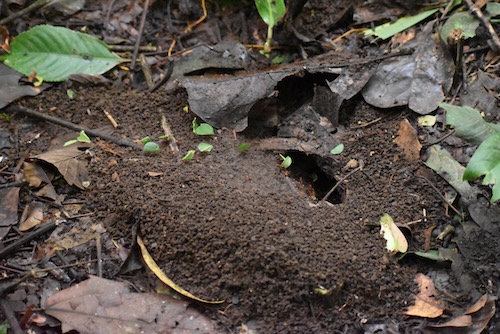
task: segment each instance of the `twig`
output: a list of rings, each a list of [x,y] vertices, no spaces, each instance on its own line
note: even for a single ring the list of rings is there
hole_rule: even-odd
[[[340,184],[356,172],[360,170],[362,167],[363,166],[358,166],[353,170],[340,179],[328,192],[321,200],[319,203],[320,206],[340,185]]]
[[[101,233],[97,233],[96,238],[96,247],[97,267],[97,276],[102,278],[102,242]]]
[[[169,61],[167,64],[167,70],[163,78],[157,83],[149,90],[150,93],[155,92],[155,91],[169,80],[173,72],[173,66],[174,68],[173,61]]]
[[[188,26],[185,30],[185,32],[189,32],[193,30],[192,29],[198,25],[207,18],[207,11],[206,7],[205,0],[201,0],[202,10],[203,10],[203,14],[198,20],[193,23],[188,25]]]
[[[9,301],[4,298],[3,297],[0,301],[0,306],[9,324],[9,332],[13,334],[23,334],[24,332],[21,328],[14,313]]]
[[[54,229],[58,224],[57,222],[53,221],[43,225],[32,232],[23,236],[19,239],[11,243],[4,248],[0,250],[0,259],[2,259],[19,248],[25,244],[38,237]]]
[[[154,86],[154,82],[153,82],[151,70],[144,54],[142,54],[139,56],[141,68],[143,72],[148,88],[148,89],[152,89]]]
[[[446,205],[447,205],[456,213],[462,218],[463,221],[464,217],[464,216],[462,212],[461,212],[457,209],[450,203],[449,204],[445,197],[445,196],[441,194],[441,193],[431,181],[424,177],[420,176],[419,177],[427,182],[436,192],[439,195]]]
[[[150,0],[146,0],[144,6],[144,7],[141,18],[138,34],[132,58],[131,67],[132,71],[135,67],[135,65],[142,37],[144,30],[145,22],[147,14],[149,7]]]
[[[143,150],[142,146],[139,145],[130,141],[126,140],[113,136],[103,133],[97,130],[93,130],[79,125],[66,121],[56,117],[47,115],[25,107],[17,105],[13,105],[6,108],[7,111],[12,112],[18,112],[28,116],[33,117],[59,125],[73,130],[78,131],[84,130],[88,135],[101,138],[105,140],[110,141],[122,146],[126,146]]]
[[[0,189],[15,187],[18,187],[22,186],[24,182],[22,181],[16,181],[12,182],[3,184],[0,184]]]
[[[475,15],[487,30],[490,35],[492,43],[490,45],[495,53],[500,53],[500,38],[493,27],[490,22],[484,15],[480,9],[471,1],[473,0],[465,0],[465,2],[470,12]]]
[[[4,25],[9,22],[18,18],[28,13],[44,6],[53,0],[37,0],[29,6],[5,18],[1,20],[0,21],[0,25]]]
[[[108,45],[109,50],[114,51],[120,52],[127,51],[134,51],[136,48],[136,46],[124,45]],[[144,46],[139,46],[138,50],[144,52],[157,52],[158,50],[159,49],[155,46],[146,45]]]
[[[174,155],[178,155],[179,151],[176,141],[175,137],[164,115],[162,115],[161,120],[161,125],[163,130],[165,134],[169,136],[168,141],[169,139],[169,147],[171,151]]]

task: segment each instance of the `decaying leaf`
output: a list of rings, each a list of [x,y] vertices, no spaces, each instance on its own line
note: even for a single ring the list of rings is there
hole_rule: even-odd
[[[419,294],[415,298],[415,304],[409,307],[405,314],[411,316],[423,317],[430,318],[436,318],[442,315],[444,310],[446,306],[444,302],[436,299],[437,293],[431,278],[423,274],[419,273],[415,276],[415,281],[419,287]]]
[[[18,187],[8,188],[0,189],[0,241],[4,238],[10,230],[11,226],[17,224],[18,218],[19,191],[21,189]]]
[[[381,230],[381,234],[383,234],[387,242],[386,247],[388,251],[397,251],[403,253],[408,250],[408,243],[404,235],[394,222],[391,216],[385,213],[380,219]]]
[[[433,38],[430,31],[422,31],[415,54],[383,61],[362,92],[364,99],[371,105],[382,108],[387,108],[408,105],[410,109],[420,114],[427,114],[435,110],[444,99],[444,92],[448,91],[451,86],[454,68],[453,62],[440,43]]]
[[[89,279],[62,291],[48,298],[45,308],[46,313],[60,320],[62,324],[62,332],[74,330],[82,334],[105,333],[127,333],[131,334],[152,333],[170,333],[174,334],[189,333],[217,333],[214,324],[207,318],[188,306],[187,302],[174,299],[166,295],[162,295],[131,292],[128,283],[108,280],[91,275]]]
[[[22,216],[20,220],[19,231],[26,231],[42,223],[44,215],[44,211],[45,205],[41,202],[33,201],[27,205],[24,210]]]
[[[495,313],[496,309],[495,304],[497,297],[491,295],[485,294],[473,305],[462,314],[457,316],[446,322],[439,324],[426,326],[424,329],[424,334],[478,334],[482,333]]]
[[[27,84],[22,84],[19,82],[22,76],[20,73],[8,67],[2,63],[0,63],[0,109],[4,108],[7,105],[17,99],[24,96],[34,96],[40,93],[50,85],[44,84],[37,87]]]
[[[72,145],[66,147],[52,150],[38,155],[32,158],[39,160],[42,160],[55,166],[69,185],[73,185],[81,189],[86,189],[90,184],[87,168],[87,161],[83,157],[85,156],[85,152],[80,150],[81,145]]]
[[[410,161],[418,161],[420,156],[420,151],[422,147],[419,141],[417,132],[411,125],[407,119],[402,119],[399,125],[398,135],[394,141],[403,151],[406,157]]]
[[[167,285],[173,290],[182,295],[190,299],[200,302],[210,304],[220,304],[225,302],[223,301],[210,301],[202,299],[197,297],[180,287],[167,277],[166,275],[157,264],[149,253],[141,238],[138,235],[137,239],[137,243],[140,248],[142,256],[145,262],[148,267],[161,281]]]

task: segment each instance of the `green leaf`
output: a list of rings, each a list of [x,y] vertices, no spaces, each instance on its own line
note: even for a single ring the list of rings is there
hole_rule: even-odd
[[[63,145],[63,147],[66,147],[74,144],[78,142],[78,140],[74,139],[72,140],[66,141]]]
[[[282,160],[281,167],[285,168],[285,169],[289,168],[292,164],[292,158],[290,156],[286,156],[286,157],[280,154],[281,155],[279,155]]]
[[[486,10],[492,18],[493,17],[500,15],[500,3],[494,2],[489,2],[486,6]]]
[[[68,98],[72,100],[73,98],[74,100],[75,92],[71,89],[67,89],[66,93],[67,93]]]
[[[468,106],[456,106],[442,102],[439,106],[446,110],[446,124],[454,126],[457,136],[463,139],[471,142],[475,144],[479,144],[493,134],[500,132],[500,125],[486,122],[478,111]]]
[[[249,144],[247,143],[242,143],[236,147],[236,150],[241,153],[243,153],[247,151],[248,151],[249,147]]]
[[[152,141],[146,142],[143,148],[143,151],[147,153],[155,153],[160,151],[160,148],[158,144]]]
[[[10,45],[11,53],[0,56],[0,60],[10,67],[28,76],[35,72],[38,78],[50,82],[63,81],[73,74],[81,74],[96,75],[104,73],[124,60],[108,50],[106,44],[92,36],[61,27],[57,27],[46,25],[39,25],[13,38]]]
[[[188,160],[192,160],[194,158],[195,154],[195,150],[189,150],[186,154],[186,155],[181,159],[185,161]]]
[[[467,166],[463,176],[463,180],[473,180],[483,175],[485,176],[483,180],[483,185],[493,185],[493,194],[491,200],[492,203],[500,200],[500,132],[491,136],[487,139],[478,147]]]
[[[380,219],[381,231],[381,235],[382,233],[387,242],[386,247],[388,251],[397,251],[403,253],[408,250],[408,243],[404,235],[394,222],[391,216],[385,213]]]
[[[266,24],[272,28],[278,23],[285,14],[286,10],[284,0],[255,0],[255,4],[259,14],[262,19]]]
[[[364,35],[374,35],[384,40],[393,36],[398,33],[403,31],[411,27],[424,20],[435,13],[438,9],[438,8],[425,11],[414,16],[403,17],[394,22],[386,23],[376,27],[373,29],[369,29],[364,31]]]
[[[329,152],[333,155],[337,155],[343,152],[344,150],[344,144],[339,144]]]
[[[456,12],[450,16],[443,26],[441,30],[440,35],[441,39],[446,43],[448,43],[448,38],[453,31],[458,30],[461,32],[461,36],[465,39],[471,38],[476,36],[475,30],[478,28],[480,23],[478,19],[471,14],[467,12]]]
[[[198,144],[198,150],[201,152],[208,152],[212,151],[213,147],[213,145],[212,144],[201,142],[203,143]]]

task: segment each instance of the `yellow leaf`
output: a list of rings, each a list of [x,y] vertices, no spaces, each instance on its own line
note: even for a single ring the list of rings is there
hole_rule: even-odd
[[[381,229],[381,234],[383,234],[387,242],[386,247],[389,251],[397,251],[403,253],[408,250],[408,243],[404,235],[394,222],[391,216],[385,213],[380,219]]]
[[[172,289],[178,293],[186,297],[199,302],[210,304],[219,304],[224,303],[224,300],[220,301],[209,301],[201,299],[193,295],[187,291],[177,285],[171,280],[165,274],[150,255],[141,238],[138,235],[137,240],[137,244],[139,245],[143,259],[148,267],[161,281],[167,285]]]

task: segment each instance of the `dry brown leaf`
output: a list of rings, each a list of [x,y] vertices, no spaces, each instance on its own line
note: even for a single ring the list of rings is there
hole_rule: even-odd
[[[430,318],[436,318],[442,315],[446,305],[444,302],[436,299],[437,292],[435,288],[431,278],[420,273],[416,275],[415,280],[419,287],[419,293],[415,299],[415,304],[409,307],[405,314],[410,316],[414,316]]]
[[[75,144],[69,146],[49,151],[34,157],[35,159],[42,160],[55,166],[69,185],[73,185],[81,189],[87,189],[90,183],[86,166],[87,166],[87,161],[81,158],[85,156],[85,152],[81,151],[79,148],[82,144],[77,145]]]
[[[473,305],[461,315],[457,316],[449,321],[435,325],[430,325],[424,328],[424,334],[478,334],[482,333],[495,313],[496,309],[495,304],[497,297],[485,294]]]
[[[20,187],[13,187],[9,188],[0,189],[0,241],[4,238],[10,230],[11,226],[17,224],[18,220],[18,215],[19,193]]]
[[[19,230],[24,232],[42,223],[44,216],[44,211],[45,205],[41,202],[33,201],[26,206],[21,217],[20,221]]]
[[[394,141],[403,151],[406,157],[410,161],[418,161],[420,157],[420,151],[422,147],[418,139],[417,131],[413,128],[407,119],[403,119],[399,125],[398,135]]]
[[[127,283],[108,280],[90,275],[90,278],[70,288],[63,290],[48,298],[45,308],[46,313],[60,320],[62,324],[62,331],[65,333],[71,330],[75,330],[82,334],[89,333],[127,333],[131,334],[148,333],[167,333],[171,334],[192,333],[217,333],[214,324],[207,318],[194,309],[188,307],[188,302],[176,300],[169,296],[131,292]]]

